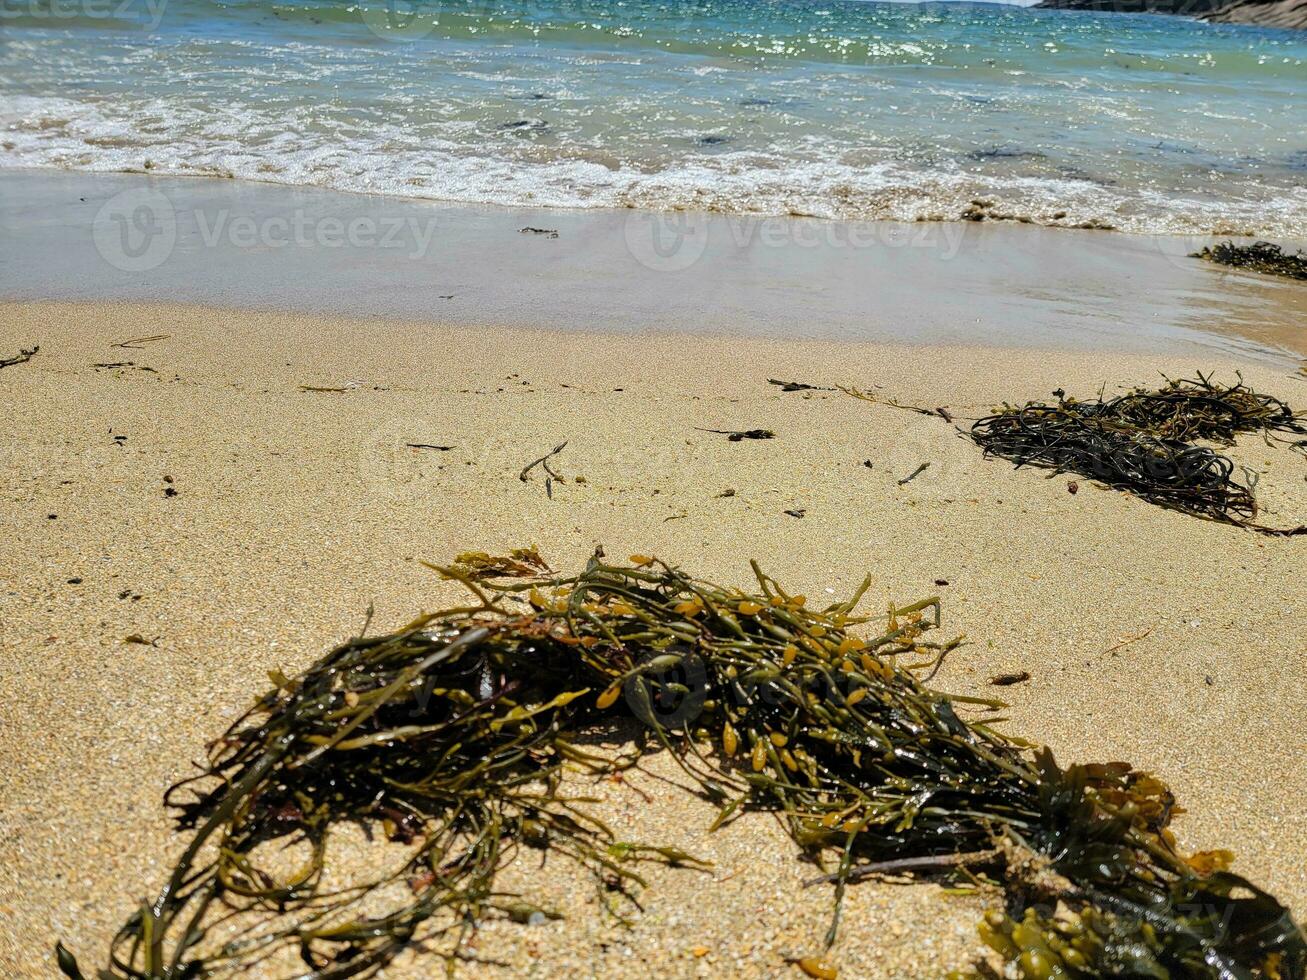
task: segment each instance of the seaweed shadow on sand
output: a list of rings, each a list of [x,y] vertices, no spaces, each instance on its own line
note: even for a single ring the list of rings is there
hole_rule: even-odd
[[[990,950],[976,965],[977,975],[1191,977],[1301,978],[1307,962],[1307,941],[1279,901],[1227,869],[1228,851],[1184,856],[1167,825],[1179,808],[1161,781],[1124,763],[1059,767],[1050,752],[1001,733],[988,713],[1001,702],[942,694],[927,685],[942,658],[962,642],[931,640],[941,612],[936,598],[893,609],[880,635],[854,610],[869,580],[847,601],[816,610],[753,565],[757,586],[748,592],[703,581],[646,555],[611,564],[598,552],[579,576],[559,577],[538,571],[530,549],[506,563],[517,578],[491,580],[489,555],[440,570],[468,588],[469,603],[420,617],[398,632],[349,640],[295,679],[272,672],[273,687],[212,746],[202,773],[175,786],[167,797],[193,835],[159,895],[132,915],[114,939],[101,980],[239,975],[256,966],[313,980],[373,976],[405,948],[441,957],[449,970],[478,956],[468,943],[479,919],[499,915],[530,922],[556,913],[495,887],[497,873],[525,847],[567,857],[592,873],[603,908],[624,919],[635,905],[641,861],[702,868],[692,855],[671,848],[621,841],[560,786],[565,769],[603,777],[633,765],[649,749],[667,750],[719,812],[712,830],[748,810],[773,811],[834,891],[833,942],[846,885],[877,873],[913,873],[973,889],[995,903],[978,930]],[[327,838],[350,823],[384,830],[373,846],[395,860],[371,881],[331,885]],[[305,856],[302,868],[284,871],[266,858],[286,846]],[[65,975],[84,977],[63,945],[56,950]],[[631,718],[644,722],[643,737],[630,741]]]

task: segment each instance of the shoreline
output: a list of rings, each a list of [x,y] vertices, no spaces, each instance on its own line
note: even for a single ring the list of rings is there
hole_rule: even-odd
[[[1112,232],[1129,238],[1192,239],[1210,240],[1231,238],[1249,241],[1268,238],[1307,246],[1307,238],[1298,237],[1302,232],[1250,230],[1249,219],[1231,218],[1212,230],[1173,227],[1161,228],[1122,227],[1104,218],[1075,218],[1055,204],[1047,206],[1043,218],[988,198],[1002,198],[1001,190],[990,187],[975,188],[973,198],[958,200],[956,211],[935,211],[910,217],[895,215],[824,214],[800,210],[742,210],[709,202],[692,206],[682,202],[619,201],[590,204],[529,199],[515,200],[484,199],[401,191],[394,188],[377,189],[277,179],[217,169],[191,172],[162,170],[139,166],[96,168],[67,167],[50,163],[0,165],[0,179],[5,175],[60,175],[114,179],[142,178],[157,181],[229,183],[289,191],[471,210],[603,215],[636,212],[655,215],[702,214],[718,218],[765,221],[795,219],[846,225],[966,224],[987,221],[994,225],[1021,226],[1033,229]],[[1021,9],[1048,9],[1078,13],[1104,13],[1091,9],[1044,7],[1033,4]],[[1201,18],[1182,18],[1195,23],[1206,23]],[[990,5],[1015,6],[991,0]],[[943,0],[963,4],[969,0]]]
[[[856,222],[791,217],[471,206],[218,179],[46,171],[3,171],[0,221],[12,243],[0,272],[0,295],[10,300],[177,302],[234,309],[360,315],[441,324],[715,336],[739,336],[1066,350],[1127,350],[1141,353],[1210,352],[1285,366],[1307,355],[1307,292],[1300,285],[1216,267],[1187,255],[1216,236],[1147,236],[991,222]]]
[[[1302,404],[1307,386],[1280,367],[1214,351],[1164,354],[511,329],[155,304],[3,303],[0,352],[41,344],[33,360],[0,371],[7,505],[0,513],[0,648],[0,835],[12,859],[0,865],[0,973],[49,976],[56,938],[96,966],[112,931],[142,896],[153,893],[185,837],[171,828],[160,795],[267,683],[265,670],[297,671],[358,628],[370,603],[383,631],[455,596],[419,560],[535,544],[558,569],[576,568],[600,541],[614,554],[653,553],[723,582],[745,582],[750,559],[809,596],[845,595],[871,570],[870,609],[940,593],[946,633],[969,636],[933,682],[953,694],[992,696],[991,675],[1026,669],[1032,680],[1001,691],[1011,707],[1004,730],[1048,742],[1062,762],[1125,759],[1164,778],[1187,811],[1174,828],[1187,849],[1233,848],[1234,869],[1282,898],[1301,921],[1307,911],[1307,775],[1292,764],[1307,728],[1307,676],[1297,626],[1307,614],[1301,540],[1267,538],[1160,509],[1124,495],[987,460],[943,422],[829,392],[781,393],[767,377],[872,387],[911,403],[952,405],[964,419],[999,401],[1043,397],[1056,386],[1082,395],[1171,374],[1242,369],[1251,385]],[[634,780],[650,801],[619,785],[586,786],[623,838],[673,844],[716,862],[711,881],[687,871],[656,871],[641,898],[646,910],[629,932],[602,921],[581,881],[524,858],[505,881],[566,914],[543,927],[494,922],[480,936],[489,975],[645,976],[650,962],[668,976],[777,976],[789,955],[812,953],[829,923],[829,892],[796,887],[810,873],[772,822],[757,814],[710,836],[712,810],[666,785],[675,769],[657,764]],[[936,886],[867,882],[851,887],[834,959],[844,977],[931,977],[963,965],[976,950],[977,901],[947,897]],[[1243,439],[1234,458],[1264,471],[1258,497],[1284,520],[1307,514],[1300,460]],[[523,464],[567,438],[554,495],[517,477]],[[695,428],[773,428],[776,440],[734,444]],[[387,976],[429,976],[429,959],[402,959]],[[924,460],[933,465],[905,486],[897,482]]]

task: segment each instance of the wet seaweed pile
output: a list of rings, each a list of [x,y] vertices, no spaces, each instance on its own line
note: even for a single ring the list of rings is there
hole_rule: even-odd
[[[1159,505],[1270,534],[1287,535],[1307,533],[1307,527],[1271,528],[1257,523],[1256,475],[1244,469],[1244,483],[1235,478],[1235,462],[1197,440],[1230,447],[1239,433],[1261,432],[1268,443],[1275,440],[1307,456],[1307,433],[1307,413],[1297,413],[1274,396],[1257,393],[1241,381],[1233,386],[1218,385],[1200,373],[1196,379],[1172,381],[1159,390],[1137,389],[1109,400],[1079,401],[1058,390],[1056,404],[1031,403],[1007,407],[974,423],[970,435],[987,455],[1089,477]]]
[[[159,895],[131,916],[116,937],[101,980],[237,975],[274,955],[299,959],[294,975],[317,979],[371,976],[407,947],[441,958],[451,967],[476,955],[466,944],[480,919],[501,914],[524,922],[554,913],[496,889],[496,874],[525,849],[547,850],[590,870],[609,910],[624,917],[640,886],[639,861],[696,866],[692,855],[619,840],[560,785],[564,770],[607,775],[634,764],[646,750],[668,750],[719,812],[714,828],[749,810],[774,811],[835,891],[834,939],[845,885],[877,873],[916,873],[976,889],[995,903],[978,930],[993,954],[976,968],[988,977],[1002,959],[1017,976],[1301,977],[1307,966],[1305,937],[1277,900],[1228,870],[1228,852],[1183,856],[1167,826],[1178,808],[1164,784],[1124,763],[1059,767],[1050,752],[1006,736],[982,719],[1000,703],[941,694],[928,685],[934,669],[960,641],[934,641],[940,606],[934,597],[894,610],[878,636],[854,609],[868,582],[848,601],[817,610],[754,567],[757,590],[745,592],[696,579],[651,558],[633,555],[629,566],[595,558],[574,578],[533,571],[535,552],[523,552],[503,565],[533,578],[488,580],[495,561],[483,555],[443,570],[471,592],[469,604],[421,617],[396,633],[350,640],[294,680],[273,672],[273,687],[213,745],[202,774],[171,789],[168,798],[194,836]],[[370,881],[332,885],[327,839],[348,825],[370,827],[393,864]],[[287,848],[305,857],[299,869],[283,870],[266,858]],[[62,946],[59,964],[71,978],[83,975]],[[594,749],[595,733],[613,735],[614,753]],[[644,738],[629,739],[632,716],[643,723]]]
[[[1229,241],[1206,247],[1190,256],[1224,265],[1248,269],[1252,271],[1303,280],[1307,280],[1307,254],[1300,251],[1295,254],[1284,251],[1279,245],[1263,241],[1259,241],[1247,246],[1237,246]]]

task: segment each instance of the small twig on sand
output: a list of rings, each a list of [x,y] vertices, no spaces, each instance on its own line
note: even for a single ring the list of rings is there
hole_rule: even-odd
[[[907,476],[897,481],[898,485],[902,486],[913,480],[930,466],[930,462],[928,461],[921,464],[911,473]]]
[[[954,423],[954,418],[945,406],[930,408],[902,403],[890,397],[880,397],[858,389],[840,386],[838,390],[853,397],[876,404],[884,405],[926,416],[938,417],[950,423]]]
[[[39,345],[28,349],[20,349],[19,353],[11,357],[4,358],[0,358],[0,368],[3,368],[27,362],[40,350]]]
[[[769,384],[780,387],[784,392],[807,391],[835,391],[836,389],[832,387],[827,387],[817,386],[797,381],[787,381],[767,378]]]
[[[1129,645],[1150,635],[1154,627],[1150,627],[1140,633],[1130,637],[1118,643],[1104,651],[1100,656],[1104,656],[1115,652]]]
[[[119,342],[111,344],[110,347],[129,349],[140,349],[143,345],[163,340],[170,339],[170,335],[150,335],[152,336],[135,337]]]
[[[775,434],[772,430],[760,429],[744,430],[740,431],[732,430],[718,430],[699,427],[695,427],[697,431],[702,431],[710,433],[728,435],[728,441],[737,442],[747,439],[755,440],[762,439],[775,439]]]
[[[819,884],[836,882],[842,879],[850,882],[874,875],[925,870],[934,870],[975,865],[994,860],[1001,854],[997,848],[982,851],[912,858],[895,859],[854,866],[845,876],[838,873],[823,875],[804,881],[802,886],[807,887]]]
[[[457,447],[447,445],[428,444],[416,443],[406,443],[406,447],[417,449],[425,449],[441,451],[450,451]]]
[[[569,444],[564,441],[543,456],[531,462],[520,471],[519,478],[522,482],[528,482],[528,476],[531,470],[537,466],[542,466],[546,473],[545,489],[548,498],[552,500],[552,485],[554,480],[562,481],[563,477],[551,468],[548,461],[554,456],[558,454]]]
[[[929,672],[923,676],[919,678],[922,683],[930,682],[938,672],[948,654],[958,647],[962,645],[966,635],[964,633],[953,640],[944,645],[938,656],[935,660]],[[941,580],[937,580],[937,585]]]

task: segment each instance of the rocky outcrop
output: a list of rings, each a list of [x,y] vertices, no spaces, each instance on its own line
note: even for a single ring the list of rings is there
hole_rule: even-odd
[[[1202,18],[1212,22],[1244,24],[1291,29],[1307,30],[1307,0],[1271,0],[1267,2],[1253,2],[1249,0],[1237,0]]]
[[[1230,23],[1292,29],[1307,29],[1307,0],[1041,0],[1035,7],[1047,9],[1067,9],[1127,13],[1155,13],[1195,17],[1209,22]]]
[[[1158,13],[1182,15],[1197,17],[1212,13],[1229,4],[1232,0],[1042,0],[1034,6],[1040,8],[1065,9],[1125,13]]]

